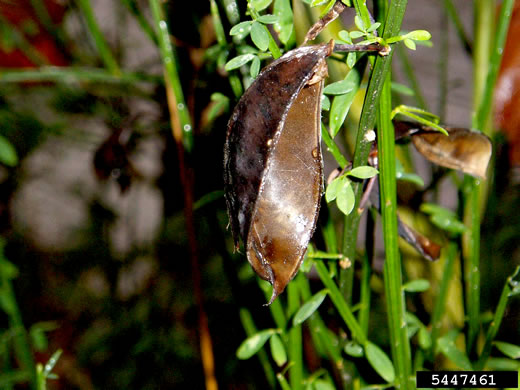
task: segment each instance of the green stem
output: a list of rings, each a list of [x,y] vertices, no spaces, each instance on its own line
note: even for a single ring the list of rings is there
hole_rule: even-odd
[[[346,167],[348,162],[341,152],[339,148],[334,141],[330,135],[329,132],[322,122],[321,130],[322,138],[324,142],[327,147],[327,151],[331,153],[336,161],[342,169]]]
[[[72,67],[58,67],[46,66],[36,69],[0,69],[0,83],[43,82],[70,83],[82,83],[80,82],[95,83],[126,84],[133,84],[141,82],[161,83],[163,81],[160,77],[153,75],[138,73],[131,73],[127,72],[116,75],[108,72],[104,69]]]
[[[405,315],[405,299],[402,285],[401,262],[398,245],[397,217],[395,147],[395,137],[391,119],[391,93],[390,74],[388,74],[382,90],[379,106],[378,133],[377,131],[380,177],[380,199],[384,245],[385,249],[384,278],[388,323],[390,331],[391,348],[396,374],[397,388],[406,389],[410,388],[409,378],[411,371],[411,354],[407,331]]]
[[[444,0],[444,7],[448,17],[451,19],[455,26],[457,34],[463,45],[467,53],[470,54],[472,53],[471,43],[466,33],[462,22],[457,11],[454,6],[452,0]]]
[[[366,136],[369,131],[373,131],[375,123],[381,89],[386,76],[390,68],[394,50],[393,50],[386,56],[378,56],[375,62],[370,78],[360,119],[353,162],[353,167],[357,167],[366,164],[372,143],[371,138]],[[353,263],[355,258],[357,237],[361,214],[357,208],[345,219],[343,241],[343,254]],[[390,5],[384,28],[383,38],[397,35],[399,33],[408,0],[393,0]],[[351,286],[349,283],[349,270],[343,270],[340,274],[340,289],[346,296],[350,296]],[[362,193],[362,185],[356,182],[353,186],[356,204],[359,205]]]
[[[184,96],[177,67],[177,62],[172,44],[170,38],[168,26],[160,0],[150,0],[150,4],[157,33],[159,42],[160,53],[165,71],[166,83],[171,89],[173,93],[173,97],[175,101],[172,107],[170,107],[170,115],[177,116],[180,127],[177,132],[176,138],[181,136],[184,149],[190,153],[193,145],[193,128],[187,106],[185,102]],[[183,135],[178,134],[179,132]]]
[[[29,380],[31,389],[37,389],[37,383],[36,368],[31,349],[27,333],[23,323],[22,316],[19,308],[11,281],[8,276],[3,273],[1,269],[9,269],[1,263],[6,261],[3,255],[3,243],[0,243],[0,287],[3,297],[3,308],[7,315],[9,327],[13,333],[13,337],[17,360],[18,360],[23,371],[30,373]]]
[[[507,304],[513,290],[511,286],[519,283],[513,279],[520,273],[520,265],[508,279],[504,286],[493,320],[490,325],[486,336],[486,340],[478,361],[475,367],[476,370],[482,370],[484,367],[489,357],[493,342],[499,329],[504,316]]]
[[[89,0],[78,0],[78,4],[85,18],[86,23],[94,40],[96,46],[104,64],[110,73],[117,75],[121,73],[120,69],[114,57],[111,52],[109,47],[98,24]]]
[[[147,20],[144,15],[139,9],[137,3],[133,0],[122,0],[123,3],[136,19],[144,33],[146,34],[151,41],[157,45],[158,43],[157,37],[152,27]]]
[[[361,344],[365,344],[367,340],[366,335],[356,319],[333,279],[330,276],[326,267],[322,261],[316,261],[315,264],[316,269],[325,287],[329,289],[329,295],[338,312],[351,332],[353,338]]]
[[[301,325],[292,326],[289,331],[289,359],[291,363],[289,370],[289,376],[291,389],[298,390],[302,388],[303,378],[303,342]],[[300,301],[299,286],[296,280],[291,283],[287,286],[288,296],[288,317],[292,317],[298,310],[300,306]],[[299,273],[296,279],[304,277],[302,273]]]
[[[445,312],[449,286],[451,280],[453,276],[453,270],[458,249],[457,244],[451,241],[447,249],[446,259],[444,264],[442,280],[441,281],[438,294],[433,311],[430,324],[432,329],[431,333],[432,345],[429,354],[430,360],[434,362],[436,344],[442,324],[441,321],[442,317]]]
[[[257,355],[264,370],[265,375],[268,382],[271,388],[275,388],[276,380],[275,373],[271,365],[266,351],[263,348],[258,351]],[[250,312],[245,308],[240,308],[240,317],[242,324],[247,336],[249,337],[257,333],[257,330]]]
[[[408,56],[407,51],[403,45],[398,45],[397,48],[399,57],[403,66],[403,70],[411,84],[410,86],[414,93],[415,99],[416,97],[418,107],[427,110],[427,104],[421,89],[413,67],[409,60]]]

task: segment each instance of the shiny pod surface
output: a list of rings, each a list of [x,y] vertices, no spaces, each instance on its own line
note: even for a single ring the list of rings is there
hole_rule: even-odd
[[[326,74],[325,58],[332,52],[332,45],[323,44],[295,49],[272,63],[261,72],[239,101],[229,122],[224,154],[224,174],[226,199],[236,248],[240,236],[245,244],[247,257],[256,273],[273,285],[272,301],[282,292],[298,270],[315,227],[322,193],[322,159],[320,147],[320,103],[323,78]]]

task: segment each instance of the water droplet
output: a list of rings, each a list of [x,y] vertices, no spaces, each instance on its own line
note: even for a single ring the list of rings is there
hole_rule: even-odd
[[[273,144],[273,140],[271,139],[269,139],[266,144],[267,144],[268,147],[271,147]]]
[[[166,29],[167,27],[167,25],[165,21],[161,21],[160,20],[159,25],[161,29]]]
[[[183,110],[184,108],[184,104],[182,103],[178,103],[177,107],[179,110]]]
[[[183,129],[185,129],[183,130],[187,132],[191,131],[191,125],[187,124],[185,125],[184,125]]]

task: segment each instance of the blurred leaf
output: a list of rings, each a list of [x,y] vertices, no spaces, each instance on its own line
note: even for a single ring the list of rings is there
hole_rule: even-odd
[[[495,340],[494,344],[503,354],[513,359],[519,359],[520,357],[520,346],[504,342],[496,341]]]
[[[361,31],[366,31],[366,26],[365,28],[364,23],[363,21],[359,15],[355,15],[354,21],[357,28]]]
[[[357,56],[355,52],[349,52],[347,55],[347,57],[346,62],[348,67],[352,69],[354,66],[356,62],[357,58]]]
[[[250,75],[252,78],[256,78],[258,76],[260,69],[261,64],[260,60],[258,56],[255,56],[255,57],[252,62],[250,69]]]
[[[322,5],[328,2],[330,0],[312,0],[310,3],[311,7],[315,7],[321,5]]]
[[[313,386],[315,390],[335,390],[335,386],[333,384],[326,380],[322,379],[318,379],[313,382]]]
[[[343,41],[348,44],[352,44],[352,40],[349,32],[345,30],[341,30],[338,34],[339,38]]]
[[[16,150],[9,140],[5,136],[0,135],[0,162],[8,166],[13,167],[18,164],[18,156]]]
[[[270,339],[270,348],[273,359],[279,367],[283,366],[287,361],[287,356],[284,345],[283,344],[280,338],[277,334],[273,334]]]
[[[416,50],[416,45],[414,41],[410,39],[404,39],[404,43],[408,48],[412,50]]]
[[[392,363],[384,351],[374,344],[367,340],[365,347],[365,354],[368,361],[372,367],[386,382],[391,383],[395,380],[395,371]]]
[[[454,341],[458,332],[450,332],[437,340],[437,344],[440,351],[455,364],[460,368],[464,370],[472,370],[472,366],[468,358],[465,353],[458,349]]]
[[[52,370],[55,366],[61,355],[63,351],[59,348],[58,350],[54,352],[52,356],[49,359],[47,363],[46,363],[43,371],[44,377],[49,377],[50,374]]]
[[[351,31],[350,34],[351,39],[356,39],[364,36],[364,33],[360,31]]]
[[[273,13],[279,18],[276,24],[275,22],[274,28],[277,33],[280,40],[286,46],[291,39],[291,36],[294,36],[293,19],[293,15],[291,7],[290,0],[275,0],[273,9]]]
[[[325,111],[329,111],[330,109],[330,100],[326,95],[322,95],[321,100],[321,109]]]
[[[249,337],[243,341],[237,350],[236,355],[238,359],[244,360],[248,359],[258,352],[272,335],[276,333],[276,330],[272,329],[268,329],[259,332]]]
[[[232,36],[237,36],[241,39],[245,38],[250,32],[253,21],[244,21],[232,27],[229,34]]]
[[[250,3],[253,8],[257,11],[261,11],[267,8],[272,2],[272,0],[251,0]]]
[[[214,121],[217,117],[228,109],[229,105],[229,98],[221,93],[216,92],[211,95],[210,100],[215,103],[211,107],[208,113],[208,121],[210,122]]]
[[[424,279],[417,279],[409,282],[403,285],[403,290],[409,292],[422,292],[428,290],[430,287],[430,283],[428,280]]]
[[[346,174],[349,176],[352,176],[361,179],[368,179],[373,177],[377,175],[379,172],[376,168],[369,166],[361,166],[354,168]]]
[[[381,25],[381,23],[379,22],[377,22],[373,24],[367,29],[367,32],[373,32],[378,29]]]
[[[13,279],[17,277],[19,273],[18,268],[13,264],[6,259],[1,257],[0,258],[0,276],[1,274],[3,278],[9,279]]]
[[[431,348],[432,342],[431,335],[429,331],[423,326],[419,329],[418,337],[418,341],[420,346],[423,350],[428,350]]]
[[[251,38],[254,44],[262,51],[267,51],[269,44],[269,35],[267,31],[265,26],[256,21],[252,25],[250,35],[251,33]]]
[[[346,353],[351,356],[356,357],[362,357],[364,353],[363,348],[361,345],[353,341],[349,341],[345,346],[344,349],[345,353]]]
[[[304,304],[300,308],[296,313],[293,319],[293,326],[299,325],[312,315],[319,307],[322,303],[326,296],[329,290],[324,289],[314,295]]]
[[[409,39],[420,41],[425,41],[431,39],[431,35],[428,31],[424,30],[415,30],[411,32],[410,32],[405,35],[406,38]]]
[[[263,15],[258,18],[257,21],[263,24],[274,24],[278,22],[278,17],[275,15],[269,14],[265,14],[267,15]]]
[[[403,84],[395,82],[392,82],[391,84],[391,88],[393,92],[401,94],[405,96],[414,96],[414,91],[409,87]]]
[[[465,232],[469,230],[469,228],[455,217],[449,216],[442,214],[436,214],[431,216],[431,220],[433,224],[442,229],[455,234],[460,234]]]
[[[240,56],[235,57],[226,63],[225,67],[226,71],[230,71],[231,70],[236,69],[253,60],[256,56],[256,55],[248,53],[249,54],[238,55]]]

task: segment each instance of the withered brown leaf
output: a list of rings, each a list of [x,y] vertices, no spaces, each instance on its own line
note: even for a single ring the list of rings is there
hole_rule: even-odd
[[[224,153],[224,169],[225,195],[236,249],[241,238],[245,245],[248,260],[257,274],[274,285],[270,303],[280,294],[298,271],[316,224],[323,187],[320,122],[320,103],[323,80],[327,71],[325,59],[331,54],[333,47],[331,43],[297,48],[289,52],[265,68],[240,99],[229,121]]]

